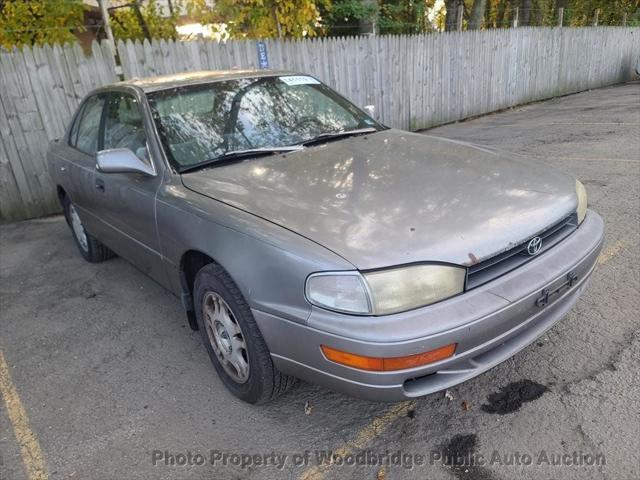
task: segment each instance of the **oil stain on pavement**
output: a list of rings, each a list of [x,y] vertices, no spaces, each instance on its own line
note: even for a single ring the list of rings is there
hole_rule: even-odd
[[[490,470],[485,467],[476,464],[475,456],[478,440],[476,434],[465,434],[452,437],[446,445],[441,446],[443,465],[448,468],[457,479],[482,480],[494,480],[496,478]]]
[[[487,413],[502,415],[515,412],[520,409],[523,403],[530,402],[539,398],[549,389],[547,387],[531,380],[525,379],[507,385],[498,392],[489,395],[487,398],[488,403],[482,405],[481,410]]]

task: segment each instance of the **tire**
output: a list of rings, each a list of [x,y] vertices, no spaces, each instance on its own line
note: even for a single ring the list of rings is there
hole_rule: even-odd
[[[63,200],[64,215],[69,226],[76,244],[83,258],[90,263],[98,263],[106,260],[114,256],[114,253],[98,240],[86,231],[78,215],[74,205],[66,195]]]
[[[235,283],[221,266],[212,263],[205,266],[197,273],[194,286],[194,299],[197,322],[203,343],[220,378],[229,391],[239,399],[252,404],[265,403],[283,394],[295,383],[295,378],[281,373],[274,366],[267,346],[254,319],[249,307]]]

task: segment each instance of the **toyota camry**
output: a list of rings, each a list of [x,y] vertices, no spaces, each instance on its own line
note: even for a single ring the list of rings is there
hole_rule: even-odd
[[[603,242],[603,220],[588,207],[585,187],[576,179],[540,162],[453,140],[388,128],[377,121],[371,109],[360,109],[312,76],[294,72],[234,70],[183,74],[131,80],[94,90],[83,100],[63,137],[52,143],[47,156],[63,210],[80,253],[90,263],[120,255],[181,299],[190,326],[199,332],[219,378],[232,393],[246,402],[261,403],[281,394],[299,378],[358,397],[392,402],[437,392],[481,374],[526,347],[566,315],[584,291]]]

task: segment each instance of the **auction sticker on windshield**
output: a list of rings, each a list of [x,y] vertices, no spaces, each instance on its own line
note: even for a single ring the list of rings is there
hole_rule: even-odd
[[[309,76],[297,75],[293,76],[283,76],[278,78],[288,85],[294,85],[315,84],[320,84],[320,82],[314,78]]]

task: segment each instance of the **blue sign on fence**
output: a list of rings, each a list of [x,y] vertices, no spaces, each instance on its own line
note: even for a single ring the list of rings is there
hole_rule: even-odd
[[[259,40],[257,43],[258,61],[260,69],[268,69],[269,67],[268,57],[267,52],[267,48],[265,42]]]

